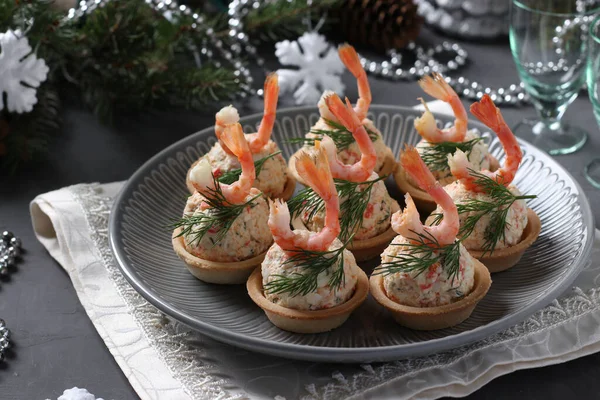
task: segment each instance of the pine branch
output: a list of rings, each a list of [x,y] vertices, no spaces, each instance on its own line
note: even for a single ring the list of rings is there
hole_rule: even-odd
[[[314,27],[328,10],[343,3],[341,0],[324,0],[316,1],[311,4],[304,0],[288,0],[284,1],[271,2],[263,4],[260,8],[251,10],[248,15],[244,18],[245,30],[248,35],[253,38],[257,38],[262,41],[274,41],[299,36],[307,30],[307,23],[306,18],[310,18],[310,23]],[[219,37],[226,37],[229,33],[229,28],[225,26],[220,30],[216,32]]]

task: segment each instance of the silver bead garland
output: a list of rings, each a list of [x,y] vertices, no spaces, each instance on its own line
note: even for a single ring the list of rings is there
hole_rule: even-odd
[[[201,50],[193,49],[200,65],[202,57],[213,61],[216,67],[221,67],[221,60],[216,60],[215,53],[226,63],[233,67],[235,76],[238,77],[242,91],[238,97],[245,98],[249,95],[263,96],[263,88],[252,89],[253,80],[248,67],[238,60],[244,57],[254,60],[256,64],[264,69],[265,61],[259,54],[244,30],[244,19],[252,9],[261,8],[261,2],[248,0],[234,0],[229,3],[228,10],[229,48],[225,48],[223,41],[214,35],[214,31],[203,24],[204,18],[185,5],[180,5],[174,0],[144,0],[167,18],[179,12],[192,17],[195,21],[191,26],[207,38]],[[468,58],[467,52],[458,44],[445,41],[438,45],[427,48],[420,46],[413,42],[409,43],[406,50],[414,53],[415,62],[411,65],[406,64],[400,51],[391,49],[388,53],[389,59],[382,62],[376,62],[361,55],[361,62],[367,73],[382,78],[394,80],[414,80],[433,72],[447,73],[458,70],[465,65]],[[529,101],[529,97],[525,92],[522,83],[518,85],[513,84],[506,88],[493,89],[463,77],[454,78],[447,76],[446,80],[459,95],[471,100],[479,100],[484,94],[488,94],[498,104],[518,105]],[[79,18],[112,0],[88,0],[79,2],[79,7],[68,10],[66,19]],[[455,53],[448,62],[439,62],[438,57],[445,53]],[[313,0],[307,0],[307,4],[311,4]]]
[[[15,265],[21,254],[21,240],[12,233],[8,231],[3,231],[0,240],[0,276],[6,276],[10,273],[10,269]],[[7,328],[4,320],[0,319],[0,362],[4,361],[6,349],[10,348],[10,330]]]

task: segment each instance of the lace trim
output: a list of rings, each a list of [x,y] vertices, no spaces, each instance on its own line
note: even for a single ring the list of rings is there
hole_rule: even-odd
[[[461,360],[470,356],[473,352],[508,342],[518,338],[524,338],[537,333],[553,329],[558,326],[600,309],[600,288],[594,288],[585,293],[579,287],[574,287],[574,294],[556,300],[521,323],[477,342],[440,353],[383,364],[375,368],[369,364],[361,364],[362,372],[355,373],[350,378],[339,372],[333,372],[332,377],[333,382],[317,387],[312,384],[305,386],[309,394],[301,400],[331,399],[350,396],[354,397],[367,390],[372,389],[384,383],[401,378],[409,374],[419,373],[430,369],[449,366]]]
[[[234,387],[228,380],[216,377],[213,373],[217,371],[217,366],[206,361],[206,355],[200,350],[189,346],[184,343],[195,335],[178,328],[177,323],[171,323],[169,319],[137,293],[126,280],[116,265],[109,243],[108,234],[108,221],[112,199],[100,196],[98,192],[98,184],[91,185],[77,185],[69,188],[76,200],[82,208],[89,227],[91,237],[111,279],[115,285],[119,294],[126,304],[148,341],[171,372],[172,376],[181,382],[184,391],[194,399],[238,399],[241,395],[233,395],[224,389],[225,386]]]
[[[199,348],[186,345],[186,341],[201,338],[198,334],[180,329],[177,322],[172,323],[160,312],[139,295],[127,282],[116,265],[108,241],[108,217],[112,199],[98,195],[98,185],[78,185],[70,188],[76,199],[83,209],[91,232],[91,236],[98,250],[110,276],[144,334],[168,367],[174,377],[180,381],[185,391],[195,399],[220,399],[239,398],[239,395],[233,396],[222,388],[226,385],[231,388],[231,382],[221,378],[217,378],[211,373],[218,373],[216,366],[203,360],[208,355]],[[524,338],[536,333],[552,329],[569,321],[600,309],[600,288],[591,289],[586,293],[579,288],[574,288],[574,293],[556,300],[526,320],[506,330],[474,343],[436,354],[376,365],[364,364],[360,365],[361,371],[347,376],[340,372],[331,373],[332,382],[319,386],[312,384],[304,386],[308,394],[302,400],[329,399],[359,395],[363,392],[404,376],[443,366],[449,366],[479,350],[505,343],[518,338]]]

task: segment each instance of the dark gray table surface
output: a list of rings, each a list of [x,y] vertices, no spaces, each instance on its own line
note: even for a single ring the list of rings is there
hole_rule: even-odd
[[[147,113],[137,116],[120,116],[112,127],[100,124],[91,113],[72,105],[65,110],[63,131],[52,144],[48,160],[13,177],[0,175],[0,228],[9,228],[22,238],[26,253],[16,272],[7,280],[0,282],[0,318],[4,318],[13,332],[14,344],[7,363],[0,364],[0,400],[31,400],[55,398],[65,389],[75,386],[84,387],[104,399],[126,400],[138,398],[92,325],[79,301],[67,275],[36,240],[31,227],[28,204],[38,194],[81,182],[109,182],[127,179],[143,162],[166,146],[213,123],[214,112],[196,113],[187,112]],[[512,397],[516,399],[600,399],[600,355],[596,354],[559,365],[518,372],[496,379],[472,395],[468,399],[491,399]],[[596,207],[600,194],[583,177],[582,169],[592,157],[599,155],[600,136],[587,95],[583,93],[567,111],[566,120],[588,130],[590,137],[584,149],[576,154],[557,158],[577,179],[590,199],[596,220],[600,217],[600,209]],[[466,76],[491,86],[507,85],[518,80],[507,43],[481,45],[466,43],[472,61],[463,72]],[[373,103],[413,106],[422,94],[415,82],[392,83],[371,78]],[[522,118],[534,114],[533,107],[502,108],[508,124],[513,124]],[[262,102],[254,98],[246,105],[238,104],[242,115],[261,111]],[[356,96],[355,82],[346,74],[347,94],[353,100]],[[290,95],[281,100],[281,107],[291,106]]]

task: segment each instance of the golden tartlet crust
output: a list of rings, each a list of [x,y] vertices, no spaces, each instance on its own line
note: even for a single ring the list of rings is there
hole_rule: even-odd
[[[370,278],[370,290],[372,295],[376,301],[388,310],[399,324],[415,330],[436,330],[458,325],[469,317],[478,303],[487,293],[491,285],[491,279],[489,271],[482,263],[475,259],[474,280],[474,285],[472,290],[468,295],[453,303],[441,306],[429,307],[415,307],[403,305],[395,302],[388,297],[383,286],[383,275],[372,275]]]
[[[200,280],[205,282],[219,284],[244,284],[254,269],[261,264],[266,255],[266,251],[252,258],[246,260],[235,262],[216,262],[200,258],[188,252],[185,246],[183,236],[178,236],[182,228],[177,228],[173,233],[172,240],[172,244],[175,251],[179,258],[184,262],[190,273]]]
[[[277,327],[284,330],[297,333],[320,333],[329,331],[340,326],[347,320],[351,313],[363,303],[368,296],[369,288],[369,282],[367,276],[359,267],[355,266],[357,277],[357,283],[352,297],[342,304],[328,309],[318,310],[313,311],[307,310],[297,310],[284,307],[271,302],[264,295],[261,268],[256,268],[247,281],[247,290],[250,297],[265,313],[268,319]]]

